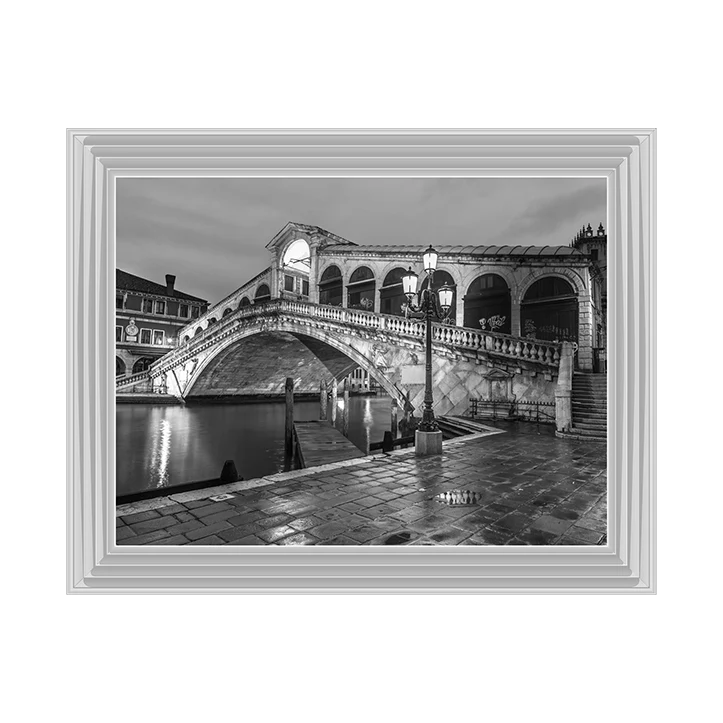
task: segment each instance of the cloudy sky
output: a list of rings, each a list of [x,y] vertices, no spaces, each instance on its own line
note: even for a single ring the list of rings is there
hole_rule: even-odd
[[[266,244],[289,220],[319,226],[359,244],[476,244],[567,245],[582,224],[590,223],[595,227],[606,220],[606,191],[603,179],[135,179],[119,179],[117,185],[117,266],[123,270],[164,284],[165,273],[177,275],[176,288],[216,303],[270,264]]]

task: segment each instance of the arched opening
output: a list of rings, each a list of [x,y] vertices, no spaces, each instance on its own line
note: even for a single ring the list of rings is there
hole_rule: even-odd
[[[142,357],[134,363],[132,371],[133,374],[139,373],[145,371],[150,367],[154,360],[153,358],[147,357]]]
[[[248,297],[244,296],[241,300],[239,306],[239,308],[243,308],[248,306],[251,305],[251,301]]]
[[[375,303],[375,282],[374,275],[370,268],[363,266],[356,269],[352,274],[349,282],[347,286],[347,306],[351,309],[361,309],[369,311],[374,311]]]
[[[279,296],[304,297],[309,296],[310,249],[308,243],[303,239],[296,239],[286,249],[282,258],[283,286]]]
[[[125,376],[126,372],[126,365],[124,361],[120,357],[116,357],[116,377],[121,376]]]
[[[521,330],[523,336],[548,341],[578,341],[578,302],[574,287],[565,279],[554,276],[540,278],[530,286],[525,295],[521,305]]]
[[[283,256],[282,263],[285,271],[296,271],[308,274],[310,270],[310,249],[308,243],[303,239],[295,239],[287,248]]]
[[[402,277],[406,273],[406,269],[400,267],[392,270],[385,277],[380,293],[380,312],[383,314],[404,316],[404,311],[403,307],[407,304],[407,299],[403,292]]]
[[[319,303],[323,305],[338,306],[342,306],[342,297],[343,287],[341,270],[337,266],[333,265],[327,268],[323,273],[319,283]]]
[[[197,336],[202,333],[203,329],[201,326],[197,327],[194,333],[194,336]]]
[[[265,303],[271,300],[271,296],[269,286],[266,284],[261,284],[256,291],[254,299],[254,304],[256,305]]]
[[[190,337],[189,335],[185,335],[183,338],[183,342],[184,344],[189,342],[190,341]]]
[[[507,334],[511,334],[511,299],[510,290],[504,278],[497,274],[489,273],[477,277],[470,285],[464,298],[464,326],[470,328],[483,329]]]
[[[435,294],[445,284],[454,289],[451,305],[447,322],[452,325],[456,325],[456,303],[457,295],[455,282],[451,274],[443,270],[437,270],[434,274],[434,287]],[[429,282],[426,275],[421,285],[422,290],[426,289]]]
[[[216,317],[212,317],[208,319],[208,327],[209,327],[214,324],[218,322],[217,321]]]
[[[224,311],[222,316],[224,317],[232,313],[234,309],[230,308],[226,308]]]

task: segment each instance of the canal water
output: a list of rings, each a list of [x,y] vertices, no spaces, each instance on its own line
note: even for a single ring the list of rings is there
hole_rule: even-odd
[[[116,404],[116,494],[121,495],[218,477],[226,459],[234,459],[239,474],[246,480],[284,471],[284,440],[285,406],[283,402],[186,406],[134,404]],[[355,396],[350,398],[349,439],[363,451],[369,442],[381,442],[385,431],[390,429],[390,397]],[[319,401],[302,401],[295,404],[294,416],[297,421],[316,420],[319,416]],[[343,399],[338,400],[337,427],[341,426]]]

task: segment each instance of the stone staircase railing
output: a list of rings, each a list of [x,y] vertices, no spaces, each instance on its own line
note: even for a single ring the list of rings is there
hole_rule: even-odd
[[[407,338],[424,339],[425,321],[418,319],[413,319],[333,306],[328,306],[284,299],[276,299],[263,304],[244,307],[222,318],[156,361],[151,368],[151,375],[191,352],[244,319],[285,314],[291,316],[328,321],[374,330],[385,331]],[[433,323],[433,341],[459,348],[473,350],[483,350],[493,354],[556,367],[560,358],[560,343],[521,338],[499,333]]]
[[[131,385],[143,381],[150,379],[150,374],[148,370],[140,372],[126,376],[116,378],[116,388]]]

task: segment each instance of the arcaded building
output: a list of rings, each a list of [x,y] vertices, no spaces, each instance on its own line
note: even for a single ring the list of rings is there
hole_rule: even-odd
[[[576,365],[579,370],[600,371],[605,345],[607,235],[601,223],[595,233],[590,225],[580,230],[569,245],[552,246],[434,245],[440,256],[434,279],[435,288],[447,283],[455,290],[449,324],[545,341],[572,341],[578,346]],[[180,344],[239,307],[284,298],[400,316],[405,315],[406,303],[401,280],[408,268],[421,272],[421,256],[428,245],[360,245],[316,226],[290,222],[266,245],[270,256],[270,265],[181,331]]]

